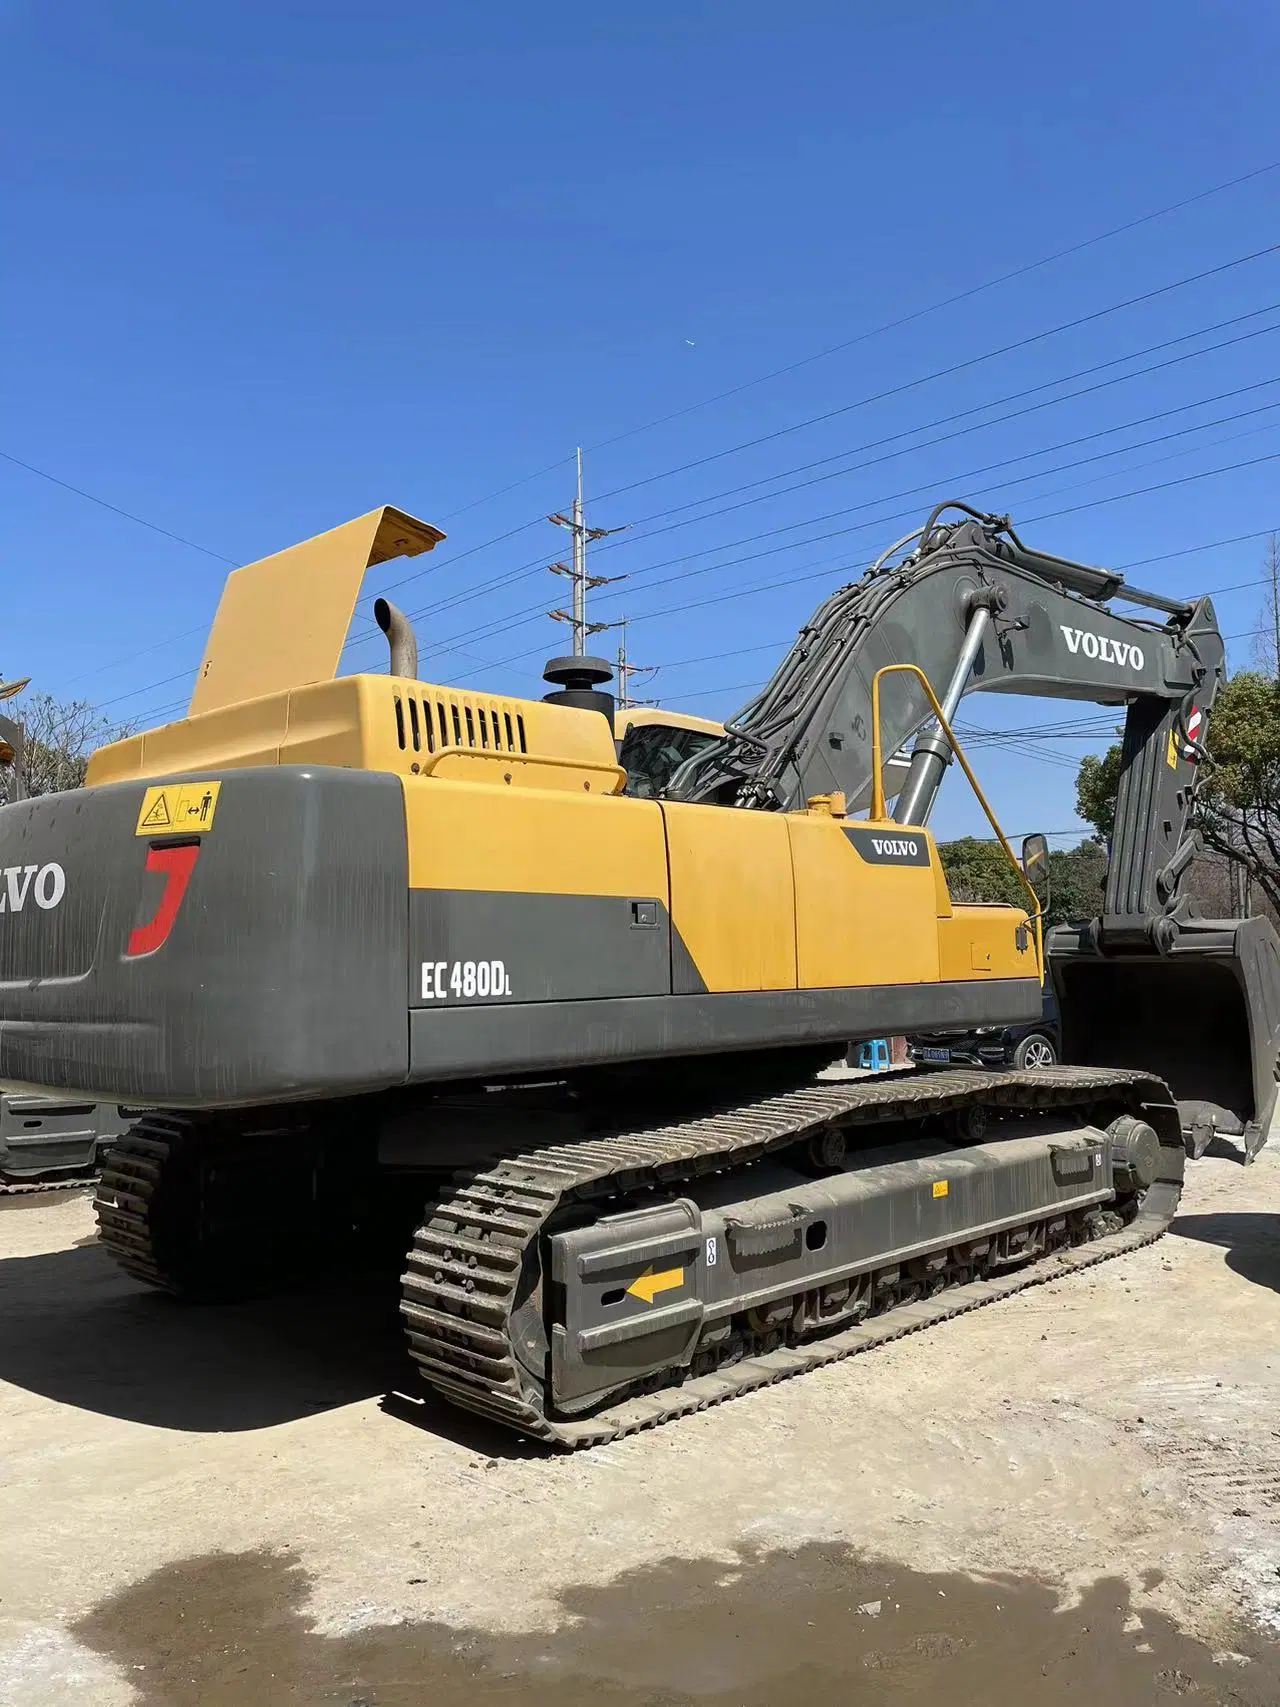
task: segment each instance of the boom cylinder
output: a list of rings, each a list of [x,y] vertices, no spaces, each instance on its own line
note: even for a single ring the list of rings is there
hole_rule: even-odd
[[[916,740],[907,776],[894,809],[894,818],[898,823],[925,826],[946,769],[952,758],[951,745],[938,727],[923,734]],[[943,712],[949,724],[953,719],[992,621],[992,611],[987,603],[972,609],[962,649],[942,703]]]

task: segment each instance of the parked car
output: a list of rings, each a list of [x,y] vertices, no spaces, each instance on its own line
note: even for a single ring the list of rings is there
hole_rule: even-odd
[[[1061,1058],[1061,1027],[1056,1002],[1051,991],[1046,991],[1040,1020],[1004,1028],[986,1028],[962,1032],[912,1036],[907,1040],[911,1059],[922,1063],[995,1066],[1003,1065],[1023,1069],[1053,1066]]]

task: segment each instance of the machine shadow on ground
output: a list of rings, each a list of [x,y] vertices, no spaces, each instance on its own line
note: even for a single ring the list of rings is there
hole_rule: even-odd
[[[345,1274],[317,1287],[241,1304],[188,1306],[147,1289],[121,1273],[94,1238],[62,1251],[0,1260],[0,1380],[63,1404],[147,1425],[189,1432],[232,1432],[268,1427],[374,1397],[383,1397],[390,1427],[415,1425],[491,1457],[524,1454],[523,1443],[422,1393],[400,1335],[395,1277],[365,1273]]]
[[[1280,1215],[1252,1212],[1221,1212],[1178,1216],[1171,1227],[1172,1235],[1220,1247],[1225,1250],[1227,1267],[1252,1283],[1280,1292]]]
[[[1241,1166],[1247,1165],[1247,1157],[1240,1141],[1227,1138],[1216,1134],[1203,1152],[1204,1158],[1228,1161]]]

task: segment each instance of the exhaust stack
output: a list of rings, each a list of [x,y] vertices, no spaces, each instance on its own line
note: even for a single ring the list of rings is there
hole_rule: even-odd
[[[418,649],[415,631],[408,617],[396,606],[380,596],[374,603],[374,618],[388,640],[390,655],[390,673],[394,676],[416,680],[418,675]]]

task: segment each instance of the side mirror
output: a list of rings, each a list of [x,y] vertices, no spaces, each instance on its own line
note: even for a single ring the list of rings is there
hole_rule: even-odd
[[[1047,891],[1049,883],[1048,844],[1044,834],[1033,834],[1024,838],[1022,845],[1022,866],[1028,881],[1039,896],[1043,896]]]

